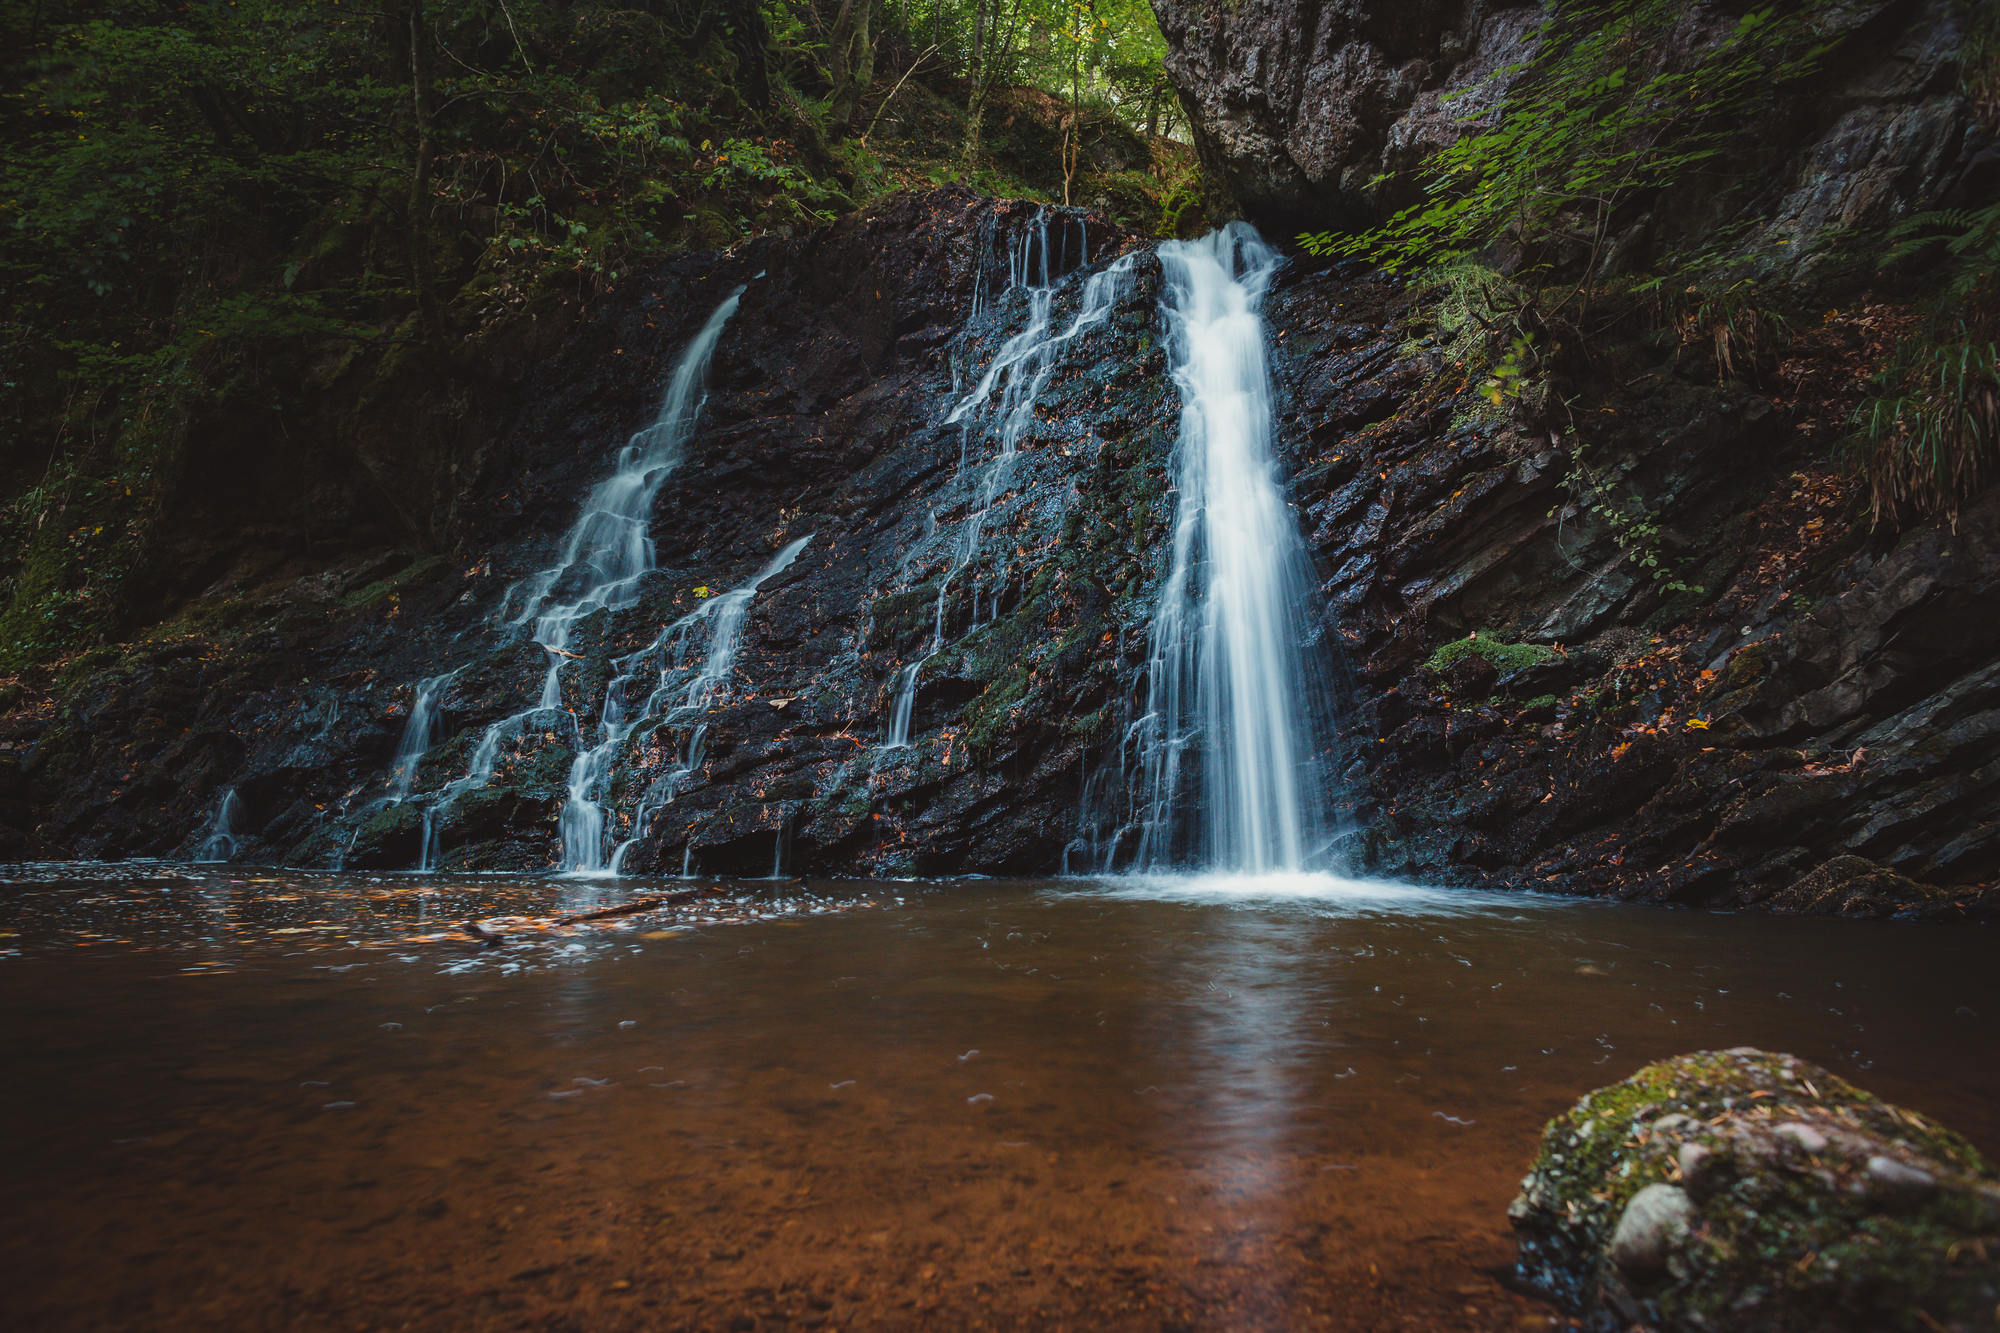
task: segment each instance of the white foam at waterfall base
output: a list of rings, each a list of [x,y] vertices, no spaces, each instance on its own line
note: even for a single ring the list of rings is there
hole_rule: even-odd
[[[1388,880],[1354,877],[1325,871],[1283,871],[1255,874],[1221,872],[1157,873],[1138,872],[1084,883],[1080,891],[1120,899],[1268,909],[1294,907],[1321,915],[1469,915],[1498,910],[1516,914],[1524,909],[1523,895],[1428,887]]]
[[[1321,769],[1330,706],[1322,667],[1303,646],[1313,638],[1306,607],[1316,579],[1282,485],[1273,445],[1273,402],[1260,307],[1280,258],[1247,224],[1235,223],[1198,241],[1164,243],[1158,248],[1166,279],[1161,302],[1182,409],[1175,465],[1177,508],[1170,562],[1154,612],[1147,672],[1147,708],[1127,736],[1139,759],[1137,869],[1155,872],[1191,865],[1277,883],[1328,866],[1327,793]]]

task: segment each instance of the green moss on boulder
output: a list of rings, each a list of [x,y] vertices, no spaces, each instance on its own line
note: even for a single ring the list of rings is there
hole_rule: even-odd
[[[1592,1329],[1731,1330],[1909,1330],[1993,1328],[2000,1308],[2000,1183],[1969,1143],[1919,1114],[1895,1107],[1796,1057],[1737,1048],[1682,1056],[1646,1067],[1626,1080],[1593,1093],[1546,1127],[1540,1153],[1511,1209],[1523,1279],[1582,1316]]]
[[[1523,643],[1506,643],[1496,638],[1475,631],[1465,638],[1445,644],[1433,653],[1426,664],[1431,671],[1442,674],[1469,657],[1476,656],[1485,659],[1501,674],[1550,661],[1559,655],[1555,649],[1542,645]]]

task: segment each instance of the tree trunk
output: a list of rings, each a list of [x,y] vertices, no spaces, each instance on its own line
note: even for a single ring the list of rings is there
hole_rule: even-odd
[[[968,179],[976,172],[982,147],[983,116],[987,93],[986,45],[990,23],[990,8],[998,0],[975,0],[972,40],[968,63],[969,86],[967,106],[967,123],[963,170]]]
[[[1072,41],[1070,83],[1070,105],[1064,121],[1061,145],[1061,164],[1063,171],[1063,204],[1068,207],[1072,202],[1072,188],[1080,154],[1080,80],[1083,48],[1081,41]]]
[[[872,21],[875,0],[842,0],[831,31],[828,46],[828,72],[833,91],[829,112],[833,129],[838,133],[847,133],[863,96],[872,80],[874,60]]]
[[[433,155],[430,58],[424,0],[409,0],[408,11],[412,105],[416,139],[409,194],[407,226],[412,282],[418,309],[420,331],[427,336],[435,334],[443,325],[435,296],[432,264],[430,218],[431,171]]]

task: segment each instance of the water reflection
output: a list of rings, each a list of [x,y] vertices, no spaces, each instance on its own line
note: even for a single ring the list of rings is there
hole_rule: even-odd
[[[1986,1026],[2000,995],[1978,931],[1693,915],[1339,883],[1273,893],[1188,884],[742,884],[653,913],[561,926],[589,886],[532,877],[324,876],[161,866],[0,871],[0,1004],[10,1016],[0,1130],[20,1161],[0,1186],[0,1247],[14,1259],[22,1327],[257,1327],[304,1308],[339,1326],[504,1327],[557,1318],[591,1327],[828,1321],[843,1327],[937,1326],[1511,1328],[1532,1311],[1484,1275],[1510,1258],[1503,1213],[1543,1121],[1589,1089],[1674,1052],[1747,1043],[1795,1051],[1952,1122],[1988,1149],[2000,1142],[2000,1083]],[[474,916],[505,938],[491,948],[451,928]],[[669,882],[616,886],[611,898],[685,890]]]

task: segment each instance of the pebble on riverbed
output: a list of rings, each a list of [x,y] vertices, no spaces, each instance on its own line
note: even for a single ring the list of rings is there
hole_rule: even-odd
[[[1965,1140],[1916,1113],[1889,1104],[1794,1056],[1737,1048],[1676,1057],[1647,1067],[1623,1082],[1594,1092],[1546,1127],[1539,1155],[1508,1213],[1518,1236],[1520,1277],[1602,1330],[1644,1326],[1656,1330],[1964,1330],[2000,1328],[2000,1181]]]

